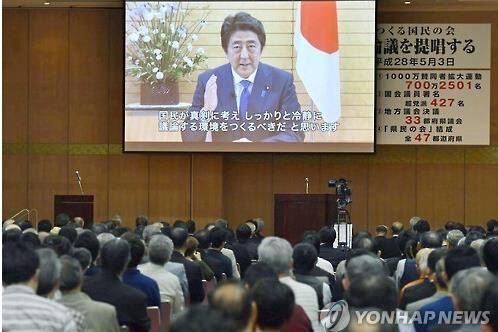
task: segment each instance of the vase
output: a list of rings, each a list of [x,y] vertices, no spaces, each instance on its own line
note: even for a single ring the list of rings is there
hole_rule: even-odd
[[[178,81],[163,81],[165,82],[156,83],[152,84],[144,82],[141,86],[141,90],[140,101],[142,105],[175,105],[179,103],[179,86]]]

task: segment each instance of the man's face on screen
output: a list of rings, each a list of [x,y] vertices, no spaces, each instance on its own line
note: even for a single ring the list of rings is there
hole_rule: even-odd
[[[229,41],[227,49],[227,57],[232,67],[238,75],[244,78],[247,78],[257,69],[261,55],[261,45],[255,32],[243,30],[245,31],[237,31],[232,34]]]

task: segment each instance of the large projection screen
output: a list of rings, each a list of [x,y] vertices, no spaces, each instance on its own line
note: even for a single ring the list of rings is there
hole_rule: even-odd
[[[220,1],[198,2],[170,2],[126,1],[125,29],[124,152],[196,151],[220,152],[374,152],[375,106],[375,51],[375,1],[274,1],[230,2]],[[225,34],[221,33],[223,23],[230,15],[233,21],[224,24]]]

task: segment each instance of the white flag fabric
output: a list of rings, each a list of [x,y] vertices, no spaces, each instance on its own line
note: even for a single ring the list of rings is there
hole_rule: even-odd
[[[338,35],[336,1],[300,1],[297,6],[294,42],[297,53],[297,62],[296,69],[299,77],[303,83],[308,94],[326,122],[335,122],[341,117],[340,83],[340,65]]]

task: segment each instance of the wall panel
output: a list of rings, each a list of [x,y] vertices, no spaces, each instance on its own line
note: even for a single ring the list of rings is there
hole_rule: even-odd
[[[111,144],[121,144],[123,133],[123,78],[124,72],[123,68],[124,64],[124,56],[122,20],[124,15],[122,11],[114,10],[109,12],[109,59],[109,97],[108,114],[109,118],[108,122],[109,142]]]

